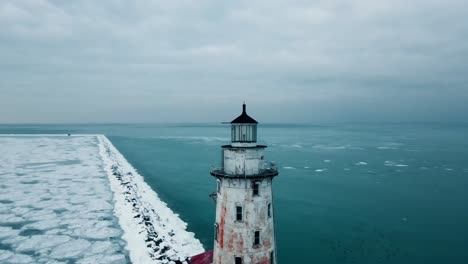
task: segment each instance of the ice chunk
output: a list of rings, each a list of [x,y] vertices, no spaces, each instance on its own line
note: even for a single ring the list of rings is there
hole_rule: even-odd
[[[57,219],[53,219],[49,220],[46,220],[32,223],[27,225],[26,227],[32,229],[44,230],[53,229],[58,226],[59,226],[61,221]]]
[[[0,214],[0,222],[6,224],[17,223],[24,222],[25,220],[24,218],[16,216],[15,214]]]
[[[100,255],[92,256],[84,258],[77,262],[77,264],[94,264],[98,263],[103,264],[124,264],[128,263],[124,255],[120,254],[116,255],[112,255],[110,256],[104,255]]]
[[[99,201],[94,201],[89,205],[89,209],[92,211],[110,210],[112,210],[113,206],[109,203],[105,201],[101,201],[97,200]]]
[[[106,227],[102,227],[100,228],[91,228],[83,230],[74,230],[73,234],[79,237],[101,240],[110,238],[115,237],[120,237],[122,233],[119,229]]]
[[[408,165],[404,164],[397,164],[399,163],[392,161],[388,161],[388,160],[384,162],[384,165],[387,166],[402,167],[408,167]]]
[[[6,250],[0,250],[0,263],[3,263],[4,262],[9,258],[15,254],[10,251]]]
[[[6,262],[6,263],[23,264],[31,264],[35,263],[33,258],[31,256],[22,254],[14,254],[14,255],[7,259]]]
[[[19,244],[16,248],[16,250],[20,252],[37,250],[41,249],[54,247],[62,244],[72,239],[68,236],[54,235],[34,235],[36,236],[32,236],[28,239],[20,243]]]
[[[19,232],[18,230],[14,230],[10,227],[4,227],[0,226],[0,239],[5,238],[12,236],[14,236],[18,234]]]
[[[88,241],[83,239],[76,239],[78,240],[73,240],[59,245],[53,249],[50,255],[53,258],[59,259],[63,259],[75,257],[82,255],[87,249],[91,247],[92,244]]]
[[[88,255],[92,255],[104,253],[102,254],[111,254],[116,251],[116,246],[112,243],[109,241],[98,241],[94,243],[91,249],[87,254]]]

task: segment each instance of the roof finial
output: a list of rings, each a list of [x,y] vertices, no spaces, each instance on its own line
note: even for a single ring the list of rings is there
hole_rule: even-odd
[[[246,112],[246,105],[244,100],[243,106],[243,110],[242,114],[232,121],[231,120],[231,124],[258,124],[258,122],[249,116]]]

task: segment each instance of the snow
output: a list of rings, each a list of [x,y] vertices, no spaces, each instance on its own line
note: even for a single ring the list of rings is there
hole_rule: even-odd
[[[105,136],[98,136],[99,141],[100,153],[104,161],[104,167],[109,177],[111,187],[114,193],[114,212],[119,219],[120,225],[124,231],[123,237],[127,242],[127,248],[130,254],[130,258],[133,263],[187,263],[188,258],[205,251],[200,241],[194,237],[193,233],[187,231],[187,224],[180,219],[158,196],[137,172],[117,150]]]
[[[193,233],[187,231],[187,226],[158,196],[144,181],[143,177],[130,165],[105,136],[95,135],[0,135],[0,148],[2,155],[0,162],[0,263],[110,263],[117,264],[130,263],[184,263],[189,257],[205,251],[200,242],[195,238]]]
[[[0,263],[80,263],[87,259],[99,259],[99,263],[129,263],[128,254],[125,250],[125,242],[121,237],[123,232],[113,213],[113,194],[100,156],[97,136],[22,136],[0,136],[0,148],[2,155],[0,162],[0,246]],[[108,250],[101,250],[104,242]]]

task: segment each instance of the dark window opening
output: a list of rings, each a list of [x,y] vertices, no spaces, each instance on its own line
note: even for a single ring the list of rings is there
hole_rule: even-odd
[[[259,195],[259,182],[255,181],[253,183],[253,193],[254,197],[255,195]]]
[[[243,217],[242,206],[236,206],[236,221],[243,221]]]
[[[220,193],[221,189],[221,182],[219,179],[217,182],[217,192]]]
[[[270,263],[273,264],[274,264],[274,252],[273,250],[270,254]]]
[[[260,231],[255,231],[254,236],[254,246],[259,246],[260,244]]]
[[[215,224],[214,237],[215,241],[218,241],[219,225],[216,223]]]
[[[242,264],[242,258],[240,257],[235,257],[235,264]]]
[[[271,217],[271,203],[268,203],[267,214],[268,217]]]

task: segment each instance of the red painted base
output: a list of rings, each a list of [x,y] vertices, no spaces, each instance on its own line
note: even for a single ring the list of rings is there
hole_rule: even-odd
[[[212,264],[213,262],[213,251],[208,251],[192,257],[191,256],[190,263],[191,264]]]

